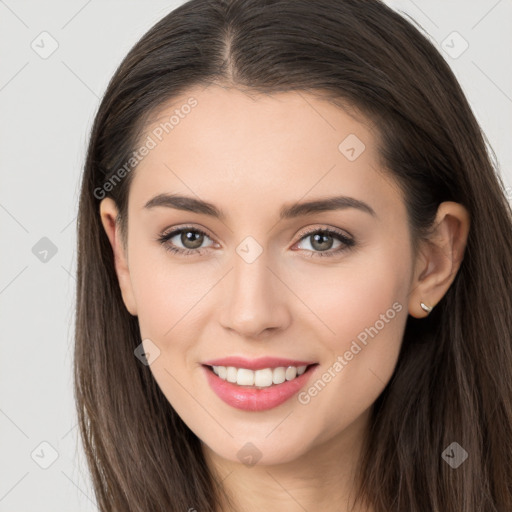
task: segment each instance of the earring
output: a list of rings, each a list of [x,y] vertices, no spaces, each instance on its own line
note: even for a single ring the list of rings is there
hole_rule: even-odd
[[[430,313],[433,309],[433,307],[430,307],[426,305],[422,302],[421,301],[420,305],[422,309],[428,313]]]

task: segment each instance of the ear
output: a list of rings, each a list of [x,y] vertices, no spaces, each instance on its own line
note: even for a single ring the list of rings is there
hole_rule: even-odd
[[[420,303],[433,307],[440,301],[453,282],[462,262],[469,232],[470,222],[470,217],[466,208],[458,203],[448,201],[440,204],[434,224],[435,228],[432,237],[426,241],[422,240],[415,266],[414,278],[411,284],[411,290],[408,308],[411,315],[418,318],[424,317],[429,314],[421,308]]]
[[[123,247],[118,221],[118,210],[116,204],[112,198],[107,197],[102,200],[100,204],[100,215],[102,223],[111,244],[114,256],[115,268],[125,306],[132,315],[137,316],[137,311],[129,270],[127,255]]]

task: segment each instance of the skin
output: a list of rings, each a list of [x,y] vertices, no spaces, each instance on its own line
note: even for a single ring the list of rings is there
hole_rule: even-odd
[[[101,202],[100,215],[115,254],[116,270],[126,309],[138,317],[142,339],[149,339],[161,352],[149,367],[166,397],[191,430],[201,439],[207,462],[234,498],[240,510],[333,511],[349,510],[354,472],[365,436],[370,408],[390,379],[395,368],[408,314],[421,319],[427,315],[419,303],[435,306],[450,287],[462,260],[469,228],[469,213],[459,204],[447,201],[439,206],[434,236],[413,254],[403,195],[394,181],[379,168],[375,135],[369,122],[362,123],[320,97],[303,92],[250,96],[240,90],[212,85],[206,88],[193,88],[161,109],[143,138],[192,95],[199,103],[137,166],[129,192],[127,245],[124,251],[114,201],[108,197]],[[208,359],[231,355],[254,358],[266,355],[319,362],[309,386],[324,374],[364,329],[374,325],[396,302],[402,307],[326,386],[304,406],[294,397],[278,407],[263,412],[246,412],[228,406],[209,388],[200,365]],[[354,208],[322,212],[287,220],[277,218],[281,206],[337,194],[349,195],[372,206],[375,216]],[[182,256],[166,251],[156,238],[173,227],[190,226],[205,231],[202,255]],[[226,212],[226,220],[167,207],[143,208],[147,201],[160,193],[177,193],[209,201]],[[305,229],[335,228],[354,239],[357,245],[330,257],[322,257],[311,236],[300,236]],[[351,133],[365,143],[365,150],[352,162],[337,147]],[[248,235],[256,240],[263,253],[249,264],[235,250]],[[255,465],[245,465],[236,454],[250,441],[262,455]],[[171,238],[177,247],[195,247],[183,244],[179,235]],[[334,237],[330,248],[331,252],[343,244]]]

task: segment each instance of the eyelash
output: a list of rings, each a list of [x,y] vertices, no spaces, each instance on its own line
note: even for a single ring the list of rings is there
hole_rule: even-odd
[[[355,241],[336,230],[328,228],[318,228],[301,234],[299,241],[312,235],[317,233],[331,235],[341,241],[343,245],[334,250],[324,251],[312,251],[305,249],[301,249],[311,253],[309,257],[331,257],[339,254],[352,248],[356,245]],[[202,254],[205,248],[201,249],[184,249],[168,244],[170,239],[177,235],[187,231],[194,232],[209,238],[208,234],[201,230],[190,226],[186,226],[174,230],[169,233],[165,233],[157,237],[157,241],[168,251],[183,256],[188,256],[194,254]]]

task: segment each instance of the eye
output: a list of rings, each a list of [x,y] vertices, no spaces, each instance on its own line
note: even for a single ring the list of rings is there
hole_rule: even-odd
[[[159,236],[158,241],[163,245],[165,249],[171,252],[185,255],[194,254],[201,254],[203,248],[200,247],[204,241],[205,238],[209,238],[206,233],[196,228],[190,227],[183,227],[181,228],[175,229],[169,233]],[[176,246],[181,243],[184,247]],[[177,239],[174,242],[173,239]]]
[[[318,257],[334,256],[355,246],[355,240],[336,230],[326,228],[324,229],[315,229],[302,234],[301,240],[309,241],[309,245],[312,249],[305,248],[311,253],[309,257]],[[332,239],[338,240],[339,244],[337,248],[331,251],[335,241]]]

